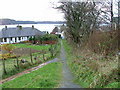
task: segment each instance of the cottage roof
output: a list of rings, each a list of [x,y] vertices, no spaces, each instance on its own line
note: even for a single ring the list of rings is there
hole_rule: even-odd
[[[58,32],[59,31],[58,27],[55,27],[52,32]]]
[[[19,28],[18,27],[14,28],[3,28],[0,32],[0,38],[7,37],[15,37],[28,36],[39,35],[43,35],[44,33],[35,28],[29,27],[23,27]]]

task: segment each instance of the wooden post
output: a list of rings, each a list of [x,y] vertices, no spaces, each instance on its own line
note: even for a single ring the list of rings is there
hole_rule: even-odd
[[[3,73],[6,74],[7,74],[6,68],[5,65],[5,59],[3,57],[2,61],[3,67]]]
[[[16,57],[17,63],[17,67],[19,71],[19,64],[18,57]]]
[[[57,44],[56,42],[55,49],[55,56],[57,53]]]
[[[30,52],[31,62],[33,65],[32,54],[31,49],[30,47]]]
[[[43,60],[45,60],[44,56],[44,52],[43,55]]]
[[[53,48],[51,43],[51,50],[50,48],[51,56],[52,58],[53,56]]]
[[[43,61],[45,61],[44,54],[44,50],[42,50],[43,57]]]

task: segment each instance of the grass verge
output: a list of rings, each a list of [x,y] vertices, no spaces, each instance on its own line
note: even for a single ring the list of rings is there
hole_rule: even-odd
[[[11,81],[5,82],[7,83],[2,84],[2,88],[56,88],[58,85],[61,78],[61,72],[60,74],[61,70],[61,63],[59,62],[53,62],[55,63],[51,63],[39,69],[28,74],[24,74],[24,75],[17,78]]]
[[[63,42],[65,49],[67,57],[68,63],[68,64],[70,67],[71,71],[74,75],[75,76],[75,80],[74,81],[78,83],[81,86],[85,88],[119,88],[118,85],[119,80],[118,77],[118,63],[117,59],[113,60],[113,59],[108,61],[108,60],[104,59],[106,58],[100,60],[96,60],[96,58],[98,58],[98,56],[90,53],[89,51],[89,53],[85,52],[83,54],[82,50],[81,53],[77,55],[75,55],[71,52],[75,50],[72,50],[72,46],[70,46],[64,39]]]

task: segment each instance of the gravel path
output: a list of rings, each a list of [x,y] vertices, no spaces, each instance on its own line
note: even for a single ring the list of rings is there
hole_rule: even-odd
[[[62,69],[62,73],[63,77],[60,85],[60,88],[81,88],[81,87],[73,82],[73,76],[69,69],[67,65],[66,57],[64,49],[62,42],[61,40],[61,52],[60,57],[62,61],[63,65]]]

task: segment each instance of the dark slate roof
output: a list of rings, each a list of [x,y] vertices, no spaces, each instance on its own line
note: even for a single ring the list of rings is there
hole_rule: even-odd
[[[44,33],[35,28],[34,29],[31,27],[22,27],[22,29],[21,29],[17,27],[15,28],[6,28],[8,29],[4,28],[0,31],[0,38],[7,37],[13,37],[26,36],[40,35],[43,35]]]
[[[59,31],[58,27],[55,27],[52,32],[58,32]]]

